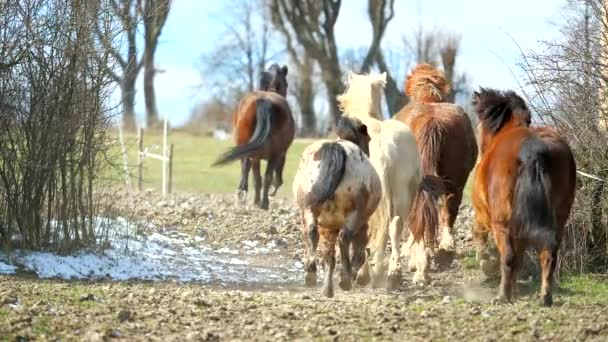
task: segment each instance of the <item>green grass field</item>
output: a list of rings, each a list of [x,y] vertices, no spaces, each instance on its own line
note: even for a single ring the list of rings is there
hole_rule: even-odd
[[[210,137],[198,136],[182,132],[170,132],[167,143],[174,143],[173,172],[172,191],[177,192],[210,193],[220,193],[235,192],[239,181],[240,173],[240,165],[238,161],[222,167],[210,167],[217,157],[233,145],[232,139],[221,141]],[[290,196],[290,188],[302,151],[313,141],[308,139],[296,139],[289,150],[284,171],[284,184],[279,191],[279,195]],[[160,190],[162,177],[161,162],[152,158],[144,160],[143,175],[143,187]],[[137,139],[135,133],[127,133],[125,137],[129,167],[129,172],[132,176],[132,182],[136,185]],[[144,148],[148,148],[149,152],[160,154],[162,150],[162,134],[158,132],[152,132],[146,131],[144,135]],[[117,141],[111,152],[114,160],[122,162],[120,158],[120,148]],[[118,184],[124,184],[124,178],[112,175]],[[251,176],[250,175],[250,191],[254,190]],[[265,163],[262,163],[262,175],[265,169]]]
[[[226,193],[235,192],[240,178],[240,165],[238,161],[222,167],[210,167],[214,160],[222,153],[233,145],[232,139],[222,141],[204,136],[198,136],[183,132],[170,132],[167,143],[174,143],[173,174],[173,191],[200,193]],[[291,196],[291,185],[302,152],[314,139],[296,139],[289,150],[284,172],[284,184],[278,193],[282,196]],[[145,159],[143,173],[143,187],[161,190],[161,162],[154,159]],[[129,133],[124,136],[128,153],[129,171],[132,176],[132,182],[136,182],[137,145],[135,133]],[[145,131],[144,148],[148,148],[150,152],[160,154],[162,147],[162,134],[158,132]],[[113,158],[120,158],[118,142],[112,151]],[[465,203],[469,198],[471,180],[468,181],[465,191]],[[114,175],[117,184],[124,184],[124,177]],[[250,191],[254,190],[251,176],[250,175]],[[262,175],[265,169],[265,163],[262,163]]]

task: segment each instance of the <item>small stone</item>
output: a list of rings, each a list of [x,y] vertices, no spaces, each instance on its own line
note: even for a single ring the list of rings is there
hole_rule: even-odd
[[[333,328],[329,328],[328,330],[328,334],[332,336],[337,335],[338,331]]]
[[[132,312],[128,310],[120,310],[117,317],[121,323],[131,319],[132,317]]]
[[[449,304],[451,302],[451,298],[450,296],[446,296],[442,299],[442,303],[445,304]]]
[[[271,225],[269,229],[269,234],[272,235],[276,235],[278,233],[278,229],[275,227],[277,226]]]
[[[474,307],[470,309],[469,312],[472,315],[477,315],[481,314],[481,311],[479,307]]]

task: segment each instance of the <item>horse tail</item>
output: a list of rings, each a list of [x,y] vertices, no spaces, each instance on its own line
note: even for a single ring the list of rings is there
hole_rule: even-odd
[[[419,241],[426,236],[428,244],[434,245],[439,221],[437,207],[437,202],[440,195],[445,191],[443,180],[439,177],[431,175],[425,175],[419,185],[415,195],[414,200],[409,213],[408,221],[408,225],[415,241]]]
[[[240,159],[258,151],[264,147],[268,142],[270,135],[271,135],[272,125],[273,108],[270,100],[263,98],[256,99],[256,124],[255,129],[251,137],[247,143],[233,147],[217,159],[212,165],[213,166],[223,165],[236,160]]]
[[[524,141],[519,152],[518,158],[520,163],[512,204],[513,209],[511,223],[515,227],[520,229],[521,237],[541,248],[553,248],[557,243],[554,216],[551,209],[550,197],[548,196],[551,186],[549,171],[550,163],[548,147],[542,140],[536,137],[531,137]]]
[[[441,140],[444,133],[440,122],[432,118],[424,123],[422,127],[418,130],[416,139],[419,153],[421,158],[421,166],[424,175],[438,176],[438,163],[440,159],[440,154]]]
[[[316,153],[319,157],[320,168],[317,177],[305,199],[305,204],[312,207],[317,207],[321,205],[326,201],[334,196],[336,190],[342,180],[345,172],[347,155],[343,147],[338,142],[329,142],[323,144]]]

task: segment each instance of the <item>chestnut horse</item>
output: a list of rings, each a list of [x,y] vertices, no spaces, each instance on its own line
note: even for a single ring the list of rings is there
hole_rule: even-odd
[[[333,274],[336,260],[335,245],[337,240],[339,246],[341,262],[339,286],[344,290],[351,290],[353,278],[365,260],[365,250],[367,242],[368,219],[377,207],[381,197],[381,190],[379,177],[368,159],[370,138],[367,132],[367,127],[357,119],[342,117],[337,124],[338,141],[318,141],[308,146],[303,152],[293,184],[293,193],[302,218],[302,238],[306,247],[304,259],[306,284],[313,287],[316,283],[316,263],[317,245],[324,266],[325,276],[323,293],[328,297],[333,297]],[[352,260],[349,255],[351,246],[353,251]]]
[[[394,118],[407,124],[415,135],[424,174],[441,178],[442,182],[442,204],[439,217],[442,231],[440,244],[436,259],[440,264],[449,264],[455,255],[455,247],[453,226],[458,214],[465,185],[469,175],[475,164],[478,153],[475,135],[470,119],[461,107],[451,103],[444,102],[449,88],[442,72],[428,64],[418,64],[406,79],[405,90],[411,101],[396,114]],[[408,254],[413,240],[411,235],[404,249],[404,254]],[[435,245],[434,236],[429,236],[431,245]],[[410,260],[415,259],[415,255],[410,255]]]
[[[358,118],[366,125],[370,136],[370,161],[379,175],[382,189],[382,200],[370,220],[370,262],[374,266],[372,274],[373,285],[378,286],[384,273],[384,260],[386,244],[389,237],[391,241],[391,254],[388,267],[388,287],[395,288],[400,286],[402,276],[400,258],[401,236],[405,221],[409,219],[409,227],[414,239],[413,248],[420,250],[415,261],[417,270],[413,278],[413,283],[428,283],[430,279],[427,255],[425,251],[424,240],[425,226],[435,227],[437,222],[436,199],[433,193],[433,179],[429,178],[423,180],[419,157],[414,136],[405,124],[396,120],[382,120],[381,106],[383,90],[386,80],[386,73],[361,75],[350,72],[346,83],[347,89],[337,98],[344,116]],[[357,284],[364,285],[368,282],[370,269],[366,261],[357,278]]]
[[[236,146],[225,153],[215,162],[213,166],[226,164],[240,158],[241,164],[241,178],[237,194],[238,200],[244,203],[248,189],[248,176],[252,168],[255,190],[254,204],[263,209],[268,209],[269,205],[268,195],[273,196],[283,183],[282,176],[287,152],[294,138],[295,132],[295,123],[289,106],[286,100],[287,86],[286,76],[288,71],[287,66],[280,67],[276,64],[272,64],[268,70],[262,73],[260,83],[260,90],[249,93],[240,101],[237,111],[233,114],[233,133]],[[267,166],[263,182],[263,193],[261,199],[262,180],[260,169],[260,162],[263,159],[267,161]],[[273,191],[269,194],[271,183],[274,187]]]
[[[541,300],[543,305],[552,305],[552,292],[553,278],[564,227],[569,216],[575,195],[576,175],[576,166],[570,147],[553,129],[546,127],[530,128],[531,114],[524,100],[513,91],[502,92],[481,88],[473,97],[473,104],[481,123],[481,158],[476,170],[472,201],[475,213],[473,235],[478,245],[478,257],[483,271],[485,263],[490,261],[487,244],[488,233],[492,232],[500,254],[501,280],[498,299],[502,301],[511,301],[516,284],[517,274],[527,247],[534,247],[539,250],[542,273]]]

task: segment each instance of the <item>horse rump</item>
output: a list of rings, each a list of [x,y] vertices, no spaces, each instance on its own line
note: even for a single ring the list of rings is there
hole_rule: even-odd
[[[551,187],[549,171],[550,165],[549,150],[547,146],[539,137],[531,136],[523,142],[518,156],[519,162],[518,176],[516,181],[512,205],[513,210],[511,218],[512,227],[520,230],[520,236],[534,245],[538,248],[553,248],[557,243],[556,229],[549,194]]]
[[[236,146],[230,149],[217,159],[212,165],[213,166],[223,165],[250,155],[260,150],[268,143],[271,133],[273,124],[272,119],[273,115],[273,104],[269,99],[263,98],[256,99],[256,124],[255,129],[249,141],[245,144]]]
[[[320,167],[319,172],[311,188],[310,192],[306,195],[305,204],[313,208],[320,206],[326,201],[332,198],[344,175],[345,171],[347,154],[343,147],[338,142],[329,142],[323,144],[319,150],[315,154],[315,159],[319,159]]]

